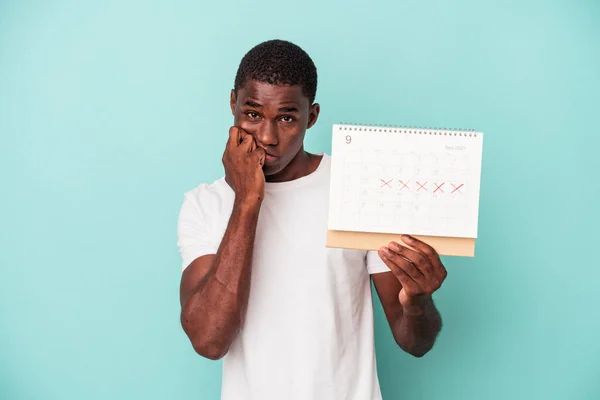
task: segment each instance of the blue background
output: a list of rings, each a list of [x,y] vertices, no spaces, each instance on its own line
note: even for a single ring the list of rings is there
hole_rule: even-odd
[[[377,302],[376,338],[382,391],[385,399],[600,399],[600,315],[597,289],[600,273],[597,251],[600,91],[600,4],[596,1],[322,1],[286,2],[237,0],[220,2],[164,1],[44,2],[6,0],[0,3],[0,180],[0,399],[218,399],[222,365],[196,356],[178,324],[180,261],[176,248],[176,220],[184,191],[222,175],[221,156],[231,118],[227,99],[242,55],[260,41],[278,37],[296,42],[311,54],[320,72],[317,99],[323,110],[319,121],[306,137],[309,151],[330,151],[331,124],[346,122],[475,128],[485,133],[478,243],[475,259],[445,258],[450,276],[435,297],[446,323],[436,347],[423,359],[413,359],[396,347]]]

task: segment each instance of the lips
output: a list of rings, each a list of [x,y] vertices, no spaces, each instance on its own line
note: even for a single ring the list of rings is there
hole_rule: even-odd
[[[265,152],[265,163],[269,163],[269,164],[274,162],[280,157],[271,154],[266,151]]]
[[[275,156],[271,155],[272,154],[265,153],[265,163],[266,163],[270,164],[275,162],[278,158],[279,157]]]

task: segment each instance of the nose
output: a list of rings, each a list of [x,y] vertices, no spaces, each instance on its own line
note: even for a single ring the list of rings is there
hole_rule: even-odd
[[[277,145],[278,141],[277,132],[277,128],[275,123],[270,121],[265,121],[259,128],[255,130],[254,136],[256,141],[262,146],[264,147]]]

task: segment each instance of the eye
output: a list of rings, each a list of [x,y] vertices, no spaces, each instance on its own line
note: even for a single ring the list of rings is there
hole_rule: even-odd
[[[253,111],[248,111],[250,112],[246,112],[246,115],[252,119],[256,119],[259,118],[259,114],[258,113]]]
[[[281,119],[282,121],[287,123],[295,121],[293,120],[295,119],[291,116],[282,116]]]

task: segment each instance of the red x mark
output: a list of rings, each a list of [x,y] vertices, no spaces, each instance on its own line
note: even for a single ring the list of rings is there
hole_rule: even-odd
[[[428,183],[426,182],[423,184],[422,184],[417,181],[417,183],[416,181],[417,185],[419,185],[419,189],[418,187],[417,192],[422,189],[424,189],[426,192],[427,190],[425,187],[425,185]]]
[[[385,180],[381,179],[380,180],[384,183],[380,186],[382,187],[387,186],[391,188],[391,185],[388,183],[392,182],[393,179],[390,179],[390,180],[386,182]]]
[[[409,190],[410,192],[410,190],[407,185],[407,184],[411,182],[409,181],[407,181],[406,185],[403,181],[399,180],[399,181],[402,186],[400,189],[401,190],[403,190],[405,188]]]
[[[442,187],[445,183],[446,182],[442,182],[440,185],[438,185],[434,183],[434,184],[436,187],[436,188],[433,193],[436,193],[438,190],[442,192],[443,194],[444,192],[442,188]]]
[[[456,187],[453,183],[452,185],[454,188],[454,190],[450,193],[453,193],[457,191],[460,193],[462,193],[459,189],[465,184],[461,184],[457,186]]]

